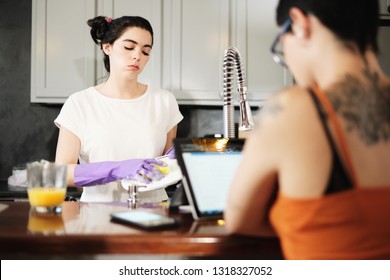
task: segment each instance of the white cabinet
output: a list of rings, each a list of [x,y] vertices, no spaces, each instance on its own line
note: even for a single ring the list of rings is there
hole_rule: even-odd
[[[223,70],[222,66],[224,51],[230,46],[236,46],[240,51],[247,74],[248,92],[251,105],[258,105],[273,92],[285,85],[291,83],[291,79],[284,69],[272,61],[269,48],[278,31],[274,18],[276,1],[239,0],[82,0],[33,0],[31,101],[36,102],[61,103],[72,93],[101,82],[107,75],[103,66],[101,49],[92,42],[86,21],[98,15],[103,15],[115,18],[125,15],[139,15],[149,19],[153,27],[155,39],[151,58],[139,81],[168,89],[173,92],[180,104],[222,105],[221,95]]]
[[[222,104],[219,94],[222,89],[222,66],[223,52],[229,45],[229,20],[230,6],[229,1],[223,0],[195,0],[191,1],[185,0],[164,0],[164,6],[164,47],[163,82],[162,87],[174,92],[180,103],[191,104]]]
[[[86,20],[94,16],[96,7],[96,1],[90,0],[78,1],[80,0],[69,0],[65,1],[59,0],[33,0],[32,5],[32,41],[31,64],[31,102],[62,103],[69,94],[82,89],[94,83],[95,77],[95,48],[89,34],[89,29],[86,24]]]
[[[247,75],[248,95],[251,105],[259,105],[271,94],[283,86],[291,84],[292,79],[288,72],[273,61],[270,52],[270,45],[279,31],[275,23],[275,9],[276,1],[240,0],[164,0],[164,46],[163,81],[162,86],[174,92],[180,103],[185,104],[199,104],[222,105],[221,96],[223,87],[223,71],[222,67],[224,52],[229,46],[236,46],[240,52]]]
[[[260,104],[273,93],[284,86],[292,84],[292,77],[289,71],[273,61],[270,51],[271,45],[279,31],[279,29],[276,24],[276,7],[277,1],[239,0],[235,0],[237,8],[235,31],[233,44],[238,46],[244,61],[247,71],[248,98],[251,100],[250,104]]]

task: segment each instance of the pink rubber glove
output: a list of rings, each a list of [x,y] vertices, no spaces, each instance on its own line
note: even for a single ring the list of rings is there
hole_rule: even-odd
[[[74,184],[77,186],[88,186],[104,184],[114,181],[127,178],[137,180],[147,184],[148,183],[162,179],[165,175],[152,164],[163,166],[168,166],[164,161],[153,159],[134,159],[122,161],[112,161],[84,164],[80,164],[75,167],[74,174]]]

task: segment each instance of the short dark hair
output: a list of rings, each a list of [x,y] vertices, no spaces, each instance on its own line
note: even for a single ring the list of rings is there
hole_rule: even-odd
[[[143,29],[147,31],[151,34],[152,40],[152,46],[154,38],[153,29],[149,21],[142,17],[136,16],[123,16],[119,18],[115,19],[108,18],[103,16],[99,16],[88,20],[87,23],[91,28],[90,34],[94,42],[102,48],[102,44],[107,43],[113,44],[124,32],[127,28],[132,27],[138,27]],[[110,66],[109,59],[108,55],[104,54],[104,61],[105,69],[110,73]]]
[[[276,19],[279,26],[289,17],[289,10],[293,7],[299,8],[306,14],[311,14],[315,16],[341,40],[355,43],[362,54],[370,47],[376,54],[378,51],[378,45],[377,38],[379,22],[379,5],[378,0],[290,0],[279,0],[277,11]]]

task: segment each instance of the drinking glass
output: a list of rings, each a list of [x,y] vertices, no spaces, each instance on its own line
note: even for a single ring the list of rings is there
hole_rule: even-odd
[[[28,197],[32,211],[39,213],[62,213],[62,204],[65,198],[67,186],[67,166],[53,163],[51,162],[35,162],[31,163],[27,163],[27,189]]]

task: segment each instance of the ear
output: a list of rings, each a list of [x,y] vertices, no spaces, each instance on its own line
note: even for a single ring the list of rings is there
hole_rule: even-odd
[[[306,38],[310,36],[311,30],[311,24],[308,16],[303,13],[300,9],[294,7],[290,9],[290,13],[289,14],[292,21],[292,30],[294,35],[298,38]]]
[[[109,55],[111,51],[111,44],[107,43],[105,43],[102,45],[102,49],[103,51],[106,55]]]

